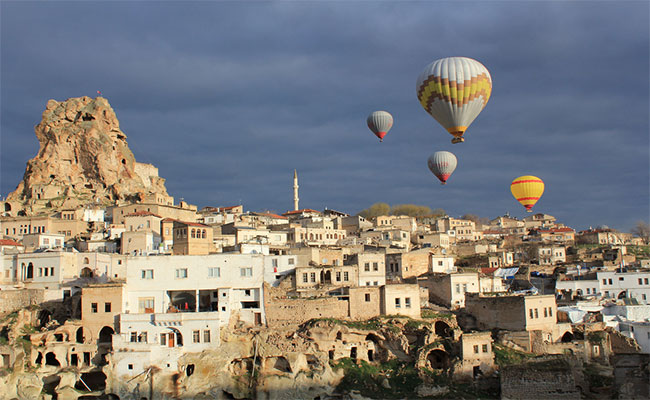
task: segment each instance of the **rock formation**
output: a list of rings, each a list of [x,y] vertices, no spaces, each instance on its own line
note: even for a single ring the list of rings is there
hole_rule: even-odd
[[[115,113],[105,98],[79,97],[60,102],[50,99],[35,132],[41,146],[38,154],[28,162],[23,179],[15,190],[7,198],[13,209],[20,208],[28,215],[49,209],[71,208],[88,203],[113,204],[122,201],[138,201],[152,194],[167,196],[164,180],[158,176],[158,170],[153,165],[138,163],[128,146],[125,133],[121,131]]]

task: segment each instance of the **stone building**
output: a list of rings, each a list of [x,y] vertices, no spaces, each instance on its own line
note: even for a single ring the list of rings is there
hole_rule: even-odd
[[[213,231],[211,227],[200,223],[188,222],[174,221],[173,230],[173,255],[205,255],[216,252],[212,239]]]
[[[487,330],[496,328],[514,331],[537,330],[557,334],[557,307],[554,295],[506,295],[488,296],[477,293],[465,293],[465,310],[476,319],[479,327]]]
[[[460,339],[461,355],[461,361],[454,371],[454,379],[470,378],[475,379],[485,376],[491,375],[495,371],[494,355],[492,348],[492,339],[491,332],[471,332],[469,333],[463,333]]]

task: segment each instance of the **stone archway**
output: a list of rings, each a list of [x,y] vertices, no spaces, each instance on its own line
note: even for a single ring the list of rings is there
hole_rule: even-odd
[[[427,361],[432,369],[440,369],[445,370],[449,368],[449,357],[448,353],[441,349],[433,349],[427,356]]]
[[[80,275],[83,278],[92,278],[94,274],[93,275],[93,271],[90,268],[86,267],[81,270]]]
[[[572,333],[573,332],[568,331],[566,332],[565,332],[561,338],[561,342],[564,343],[568,343],[573,341],[574,337]]]
[[[100,344],[105,344],[112,345],[112,336],[115,332],[114,331],[111,327],[105,326],[100,330],[97,342]]]
[[[442,321],[439,320],[435,322],[434,327],[435,334],[441,337],[451,337],[452,335],[452,331],[449,325],[446,323]]]
[[[627,292],[625,291],[623,291],[619,293],[617,297],[619,299],[625,299],[627,296]]]

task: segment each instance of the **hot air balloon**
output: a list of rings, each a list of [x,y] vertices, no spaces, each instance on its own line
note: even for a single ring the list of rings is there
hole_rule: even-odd
[[[522,176],[515,179],[511,184],[510,188],[513,196],[519,202],[526,208],[527,212],[532,212],[532,208],[542,195],[544,191],[544,183],[540,178],[528,175],[529,176]]]
[[[467,128],[483,109],[490,98],[492,83],[489,71],[479,62],[473,59],[464,57],[450,57],[437,60],[427,66],[417,79],[417,96],[423,108],[447,130],[453,136],[452,143],[459,143],[464,141],[463,135]]]
[[[375,111],[370,114],[367,119],[367,124],[369,128],[380,140],[382,143],[384,137],[391,128],[393,124],[393,118],[391,114],[385,111]]]
[[[445,151],[438,151],[431,155],[428,159],[428,167],[431,171],[441,182],[441,184],[445,185],[447,180],[452,173],[455,169],[457,165],[457,159],[453,153]]]

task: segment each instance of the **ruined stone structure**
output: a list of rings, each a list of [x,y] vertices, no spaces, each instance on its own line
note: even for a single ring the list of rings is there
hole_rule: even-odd
[[[53,100],[48,102],[41,121],[34,129],[41,146],[36,157],[28,161],[23,179],[2,205],[5,215],[31,215],[44,211],[76,207],[87,203],[112,204],[121,201],[137,201],[153,194],[167,196],[164,180],[158,176],[157,168],[152,165],[137,163],[126,141],[126,135],[120,129],[116,115],[107,100],[101,97],[93,98],[84,96],[60,102]]]

